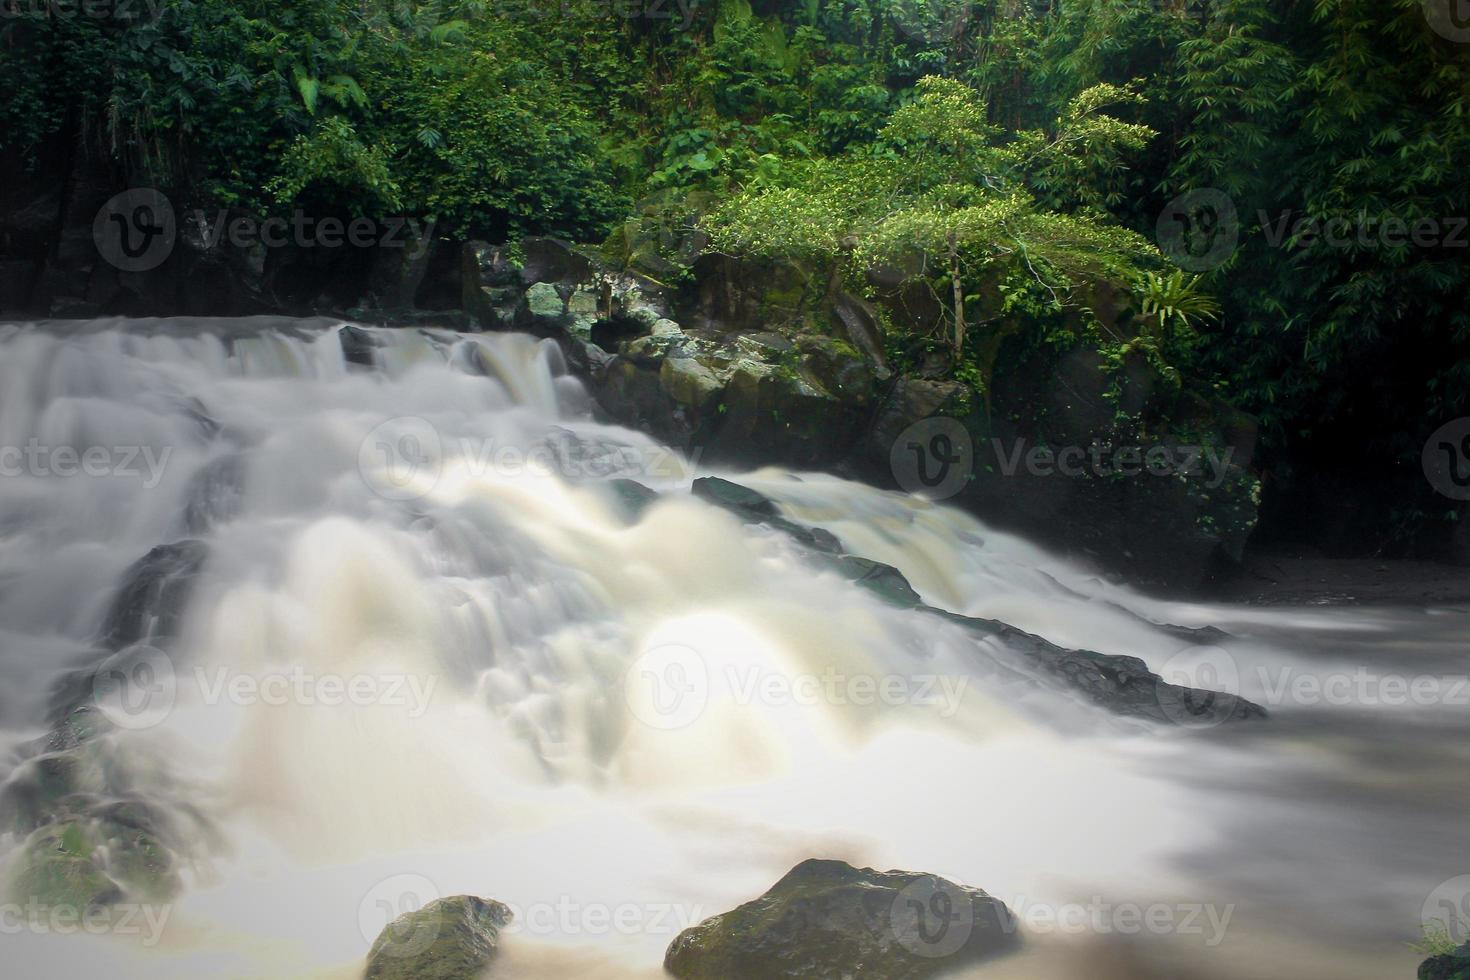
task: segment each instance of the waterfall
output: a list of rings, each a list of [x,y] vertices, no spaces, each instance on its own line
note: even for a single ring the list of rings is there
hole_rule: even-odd
[[[1200,673],[1223,663],[1240,695],[1270,701],[1269,666],[1320,672],[1352,644],[1448,673],[1464,634],[1456,614],[1237,609],[1154,600],[1113,584],[957,510],[813,472],[715,473],[639,432],[604,422],[549,340],[257,318],[0,325],[0,777],[0,849],[12,902],[42,846],[64,854],[95,843],[116,904],[138,909],[137,928],[10,930],[7,958],[27,976],[351,976],[391,910],[440,895],[483,894],[519,911],[505,953],[517,976],[656,977],[663,950],[679,929],[755,895],[807,856],[934,871],[1019,904],[1118,901],[1239,906],[1232,935],[1266,937],[1231,957],[1245,976],[1267,976],[1282,943],[1335,977],[1376,977],[1402,953],[1343,948],[1341,930],[1391,946],[1453,832],[1456,810],[1419,779],[1464,759],[1464,716],[1431,710],[1412,738],[1421,770],[1371,758],[1371,726],[1416,727],[1404,711],[1274,710],[1269,724],[1196,732],[1185,726],[1122,724],[1108,711],[1017,669],[1000,639],[975,636],[957,617],[1002,621],[1053,643]],[[843,552],[897,568],[927,605],[956,619],[894,604],[823,563],[780,525],[752,523],[690,491],[696,477],[728,477],[773,502],[783,520],[832,534]],[[1005,970],[1065,977],[1076,938],[1054,934]],[[1383,882],[1380,892],[1311,901],[1338,876]],[[1181,932],[1161,940],[1188,963],[1210,937]],[[1382,807],[1381,832],[1344,818],[1340,806]],[[1208,644],[1163,627],[1223,628]]]

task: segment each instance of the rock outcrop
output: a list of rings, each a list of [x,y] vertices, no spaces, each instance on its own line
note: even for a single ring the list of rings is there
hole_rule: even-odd
[[[721,478],[695,479],[692,494],[734,513],[745,523],[763,525],[788,534],[808,551],[808,560],[869,590],[890,605],[923,612],[957,625],[981,641],[987,656],[1001,658],[993,667],[1018,682],[1028,681],[1069,694],[1121,717],[1190,728],[1207,728],[1226,722],[1264,719],[1266,710],[1232,692],[1197,690],[1167,683],[1140,658],[1064,648],[1002,622],[965,616],[926,605],[898,568],[845,552],[839,540],[825,529],[801,525],[782,516],[773,501],[748,488]],[[1151,624],[1155,628],[1199,644],[1213,642],[1226,635],[1215,629],[1194,630]]]
[[[597,253],[547,239],[528,239],[519,265],[504,247],[471,242],[464,252],[464,305],[484,328],[525,330],[556,339],[607,415],[709,463],[820,469],[949,500],[1003,529],[1020,532],[1135,584],[1188,592],[1240,558],[1255,519],[1259,486],[1250,472],[1255,433],[1251,421],[1214,401],[1164,386],[1145,365],[1131,363],[1119,378],[1086,343],[1050,360],[1020,360],[998,375],[987,392],[948,378],[946,365],[923,363],[898,372],[884,360],[879,309],[795,268],[706,256],[693,266],[693,282],[680,289],[604,265]],[[1119,407],[1151,421],[1146,435],[1124,435],[1116,422]]]

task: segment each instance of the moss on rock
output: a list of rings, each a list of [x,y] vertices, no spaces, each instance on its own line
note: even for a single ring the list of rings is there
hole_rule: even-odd
[[[504,904],[475,897],[462,895],[436,900],[415,911],[400,916],[386,926],[371,947],[365,974],[366,980],[475,980],[482,975],[496,953],[500,930],[511,922],[512,914]]]
[[[856,868],[840,861],[809,860],[796,867],[760,898],[682,932],[667,950],[664,969],[681,980],[841,980],[857,976],[872,980],[921,980],[1012,950],[1019,945],[1014,920],[1004,904],[977,889],[966,888],[932,875]]]

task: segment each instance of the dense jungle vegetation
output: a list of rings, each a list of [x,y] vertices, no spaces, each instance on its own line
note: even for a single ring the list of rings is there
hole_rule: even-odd
[[[1116,342],[1210,388],[1260,419],[1267,446],[1416,468],[1424,435],[1468,409],[1470,241],[1470,45],[1427,16],[1423,0],[560,0],[397,2],[382,0],[109,0],[116,17],[25,15],[30,0],[9,0],[0,65],[0,143],[21,153],[64,131],[118,160],[132,178],[186,189],[192,199],[268,213],[297,208],[437,218],[439,233],[504,241],[532,232],[609,244],[626,261],[674,278],[701,248],[795,258],[857,283],[874,263],[909,264],[942,296],[957,370],[984,380],[997,313],[1053,331],[1060,310],[1089,308],[1101,282],[1125,296],[1136,328]],[[1199,264],[1156,247],[1160,218],[1181,193],[1218,191],[1239,218],[1238,246]]]

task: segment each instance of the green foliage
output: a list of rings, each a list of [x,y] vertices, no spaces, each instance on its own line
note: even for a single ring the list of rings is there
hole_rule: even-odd
[[[608,133],[596,121],[587,91],[612,64],[613,52],[582,44],[604,63],[591,73],[573,73],[569,32],[541,32],[536,18],[523,10],[498,19],[481,0],[375,5],[343,0],[306,0],[285,5],[255,0],[176,0],[159,6],[157,19],[120,21],[81,17],[19,21],[6,27],[6,42],[22,49],[20,59],[0,61],[0,77],[18,97],[0,113],[2,147],[26,152],[74,125],[83,139],[116,156],[133,180],[183,188],[192,198],[262,211],[303,204],[325,211],[386,214],[404,210],[445,219],[445,230],[496,236],[537,230],[583,237],[601,232],[626,204],[600,151]]]
[[[1171,329],[1193,329],[1198,320],[1215,318],[1221,312],[1218,302],[1199,288],[1199,276],[1187,278],[1182,270],[1177,270],[1171,274],[1147,273],[1136,288],[1136,295],[1142,316],[1151,329],[1161,334]]]
[[[296,200],[308,186],[316,185],[330,191],[332,197],[348,201],[357,211],[372,210],[381,213],[396,211],[402,206],[400,190],[392,176],[386,154],[380,146],[366,147],[358,137],[354,126],[341,116],[325,119],[309,136],[298,136],[282,155],[281,174],[267,184],[267,188],[279,201],[288,202]]]
[[[1100,329],[1108,357],[1146,356],[1219,390],[1264,421],[1268,447],[1329,443],[1411,471],[1423,432],[1470,409],[1470,266],[1464,249],[1377,241],[1268,240],[1280,216],[1438,223],[1443,234],[1470,211],[1470,47],[1436,35],[1419,0],[893,0],[722,0],[632,17],[624,5],[562,0],[385,0],[170,0],[131,19],[13,16],[0,23],[0,149],[36,169],[75,149],[109,157],[132,184],[164,184],[202,205],[437,217],[441,234],[505,239],[533,232],[601,242],[629,266],[672,282],[684,275],[709,228],[717,248],[826,264],[860,287],[865,264],[887,263],[934,290],[955,329],[968,324],[975,349],[955,363],[986,376],[998,343],[1027,344],[1089,308],[1091,284],[1142,285],[1133,316]],[[1181,191],[1207,187],[1227,192],[1241,217],[1241,243],[1228,263],[1197,280],[1162,273],[1147,242],[1164,204]]]
[[[1423,925],[1423,939],[1419,942],[1408,944],[1411,949],[1428,957],[1452,955],[1456,952],[1461,944],[1451,933],[1449,926],[1443,921],[1435,920]],[[1470,923],[1462,918],[1459,926],[1461,933],[1470,928]]]
[[[1041,207],[1027,184],[1038,158],[1067,159],[1084,143],[1095,145],[1098,155],[1111,157],[1141,145],[1149,131],[1102,116],[1100,110],[1118,99],[1123,91],[1098,87],[1073,100],[1050,132],[1023,133],[1006,142],[1001,131],[990,124],[976,90],[957,80],[929,76],[919,81],[914,100],[895,111],[878,136],[879,154],[854,154],[781,167],[781,177],[746,189],[729,198],[705,224],[716,247],[741,254],[838,264],[855,284],[874,266],[907,268],[912,279],[947,278],[946,287],[935,291],[947,297],[953,351],[964,354],[967,297],[979,297],[985,285],[1021,272],[1045,290],[1054,306],[1075,305],[1069,295],[1086,280],[1132,281],[1158,254],[1143,238],[1089,211],[1060,212]],[[1073,175],[1082,197],[1088,195],[1080,170]],[[1004,318],[1013,311],[1004,306],[990,312]],[[981,368],[993,363],[993,349]]]

